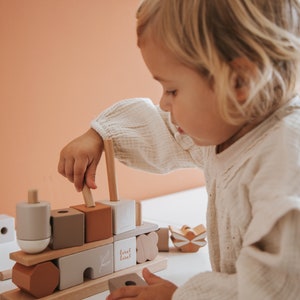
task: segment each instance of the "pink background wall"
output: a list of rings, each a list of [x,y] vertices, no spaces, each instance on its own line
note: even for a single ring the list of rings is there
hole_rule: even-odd
[[[0,91],[1,107],[0,114],[1,148],[0,164],[1,198],[0,214],[8,214],[14,216],[16,202],[27,200],[27,189],[38,188],[41,200],[50,201],[53,209],[67,207],[82,202],[82,197],[65,178],[57,173],[57,164],[61,148],[72,139],[87,130],[91,119],[108,106],[121,99],[131,97],[150,97],[157,104],[161,92],[160,87],[151,77],[143,63],[139,50],[136,46],[135,25],[135,12],[140,0],[48,0],[44,1],[36,0],[1,0],[0,5]],[[198,186],[204,183],[202,173],[198,170],[181,170],[165,175],[155,175],[131,169],[117,163],[117,171],[120,197],[139,200]],[[104,159],[98,169],[97,179],[98,189],[93,193],[96,200],[106,199],[108,195]]]

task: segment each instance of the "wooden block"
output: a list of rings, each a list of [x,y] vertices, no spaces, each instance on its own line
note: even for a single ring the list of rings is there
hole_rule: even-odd
[[[156,232],[152,232],[146,235],[145,234],[141,235],[136,238],[136,255],[137,263],[143,263],[147,261],[148,260],[154,260],[158,254],[157,241],[158,243],[158,236]]]
[[[200,249],[198,248],[205,246],[207,243],[205,239],[206,237],[206,228],[201,224],[193,228],[188,227],[190,226],[184,225],[179,229],[171,226],[169,226],[169,228],[171,232],[171,239],[175,247],[177,247],[180,251],[185,252],[196,252]]]
[[[71,247],[79,246],[83,245],[85,240],[84,231],[84,225],[85,219],[84,221],[85,214],[73,208],[67,208],[65,209],[59,209],[51,211],[51,219],[50,219],[52,230],[52,235],[50,243],[50,248],[55,249],[61,249]]]
[[[108,281],[109,288],[110,292],[112,292],[119,288],[123,287],[124,286],[147,286],[147,284],[138,274],[134,273],[129,273],[131,274],[128,274],[113,278]]]
[[[56,291],[51,295],[44,298],[46,300],[81,300],[85,298],[89,297],[102,292],[108,289],[108,281],[112,278],[134,272],[141,275],[142,269],[146,267],[153,273],[163,270],[167,268],[167,258],[158,256],[154,261],[149,261],[143,264],[139,264],[129,268],[93,280],[88,280],[81,284],[62,291]],[[34,300],[35,298],[28,294],[18,289],[15,289],[4,293],[0,295],[0,300]]]
[[[113,233],[112,232],[112,210],[111,206],[100,203],[96,203],[94,207],[87,207],[84,205],[71,206],[74,208],[84,213],[85,215],[85,242],[87,243],[100,240],[106,239],[112,237]]]
[[[79,284],[83,283],[84,278],[94,279],[113,273],[113,244],[103,246],[60,258],[57,259],[56,263],[60,271],[60,275],[59,290],[63,290]]]
[[[118,241],[114,242],[114,270],[115,272],[123,269],[128,268],[136,264],[136,238],[134,237],[130,237],[132,238],[125,239]]]
[[[63,256],[69,255],[90,249],[98,247],[104,245],[109,244],[113,242],[113,238],[112,237],[107,239],[99,241],[84,244],[84,245],[80,246],[62,249],[54,250],[50,250],[52,249],[48,248],[43,252],[38,254],[32,255],[26,253],[22,251],[20,251],[14,252],[10,254],[10,258],[15,261],[25,266],[31,266],[39,263],[56,259]]]
[[[135,201],[133,200],[120,200],[118,201],[101,201],[101,203],[107,205],[111,206],[113,215],[113,233],[115,234],[119,234],[136,228],[135,223],[136,223],[135,218]]]
[[[11,242],[15,240],[15,231],[14,218],[6,215],[1,214],[0,217],[0,244],[5,243]]]
[[[59,282],[59,271],[57,267],[51,262],[45,262],[43,263],[28,267],[17,263],[14,265],[12,273],[12,282],[21,289],[27,292],[33,296],[39,298],[47,296],[52,294],[56,288]]]
[[[119,234],[113,236],[114,240],[115,241],[116,241],[132,237],[137,236],[143,234],[149,233],[158,229],[158,225],[153,223],[145,222],[141,225],[136,227],[135,229]]]
[[[12,278],[12,270],[10,269],[8,270],[6,270],[0,271],[0,281],[4,281]]]
[[[157,246],[159,251],[162,252],[168,252],[169,250],[169,228],[165,228],[167,227],[163,228],[158,228],[160,229],[156,231],[158,235],[158,241]]]
[[[19,251],[20,249],[20,247],[18,245],[16,239],[15,241],[7,243],[0,244],[0,270],[5,270],[12,269],[15,263],[16,262],[10,259],[10,254],[13,252]]]

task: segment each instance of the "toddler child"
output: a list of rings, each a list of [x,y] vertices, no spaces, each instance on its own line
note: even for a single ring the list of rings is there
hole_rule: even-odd
[[[181,168],[198,167],[204,171],[208,196],[207,233],[212,271],[198,274],[179,287],[151,273],[146,268],[142,273],[149,285],[145,287],[130,286],[114,291],[108,299],[223,299],[300,299],[300,99],[296,92],[299,69],[300,47],[300,0],[144,0],[137,11],[137,26],[138,44],[145,63],[153,76],[162,86],[163,90],[159,108],[148,99],[130,99],[119,102],[102,113],[91,124],[91,129],[70,143],[62,150],[58,168],[59,172],[73,182],[77,190],[81,190],[84,182],[91,188],[96,188],[95,179],[96,170],[103,148],[103,139],[113,138],[116,156],[122,163],[147,171],[161,173]]]

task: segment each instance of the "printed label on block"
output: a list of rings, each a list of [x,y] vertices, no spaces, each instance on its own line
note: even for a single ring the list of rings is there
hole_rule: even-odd
[[[125,240],[116,241],[114,244],[114,270],[115,272],[132,266],[136,264],[136,239],[137,238],[133,237],[132,238],[124,239]]]

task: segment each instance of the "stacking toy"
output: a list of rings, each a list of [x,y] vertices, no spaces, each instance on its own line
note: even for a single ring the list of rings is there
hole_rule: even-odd
[[[28,195],[28,202],[18,203],[16,209],[16,225],[17,241],[20,247],[24,252],[29,253],[38,253],[43,251],[48,245],[50,241],[51,233],[50,218],[51,214],[51,210],[50,203],[46,202],[38,202],[38,194],[37,190],[29,190]]]

